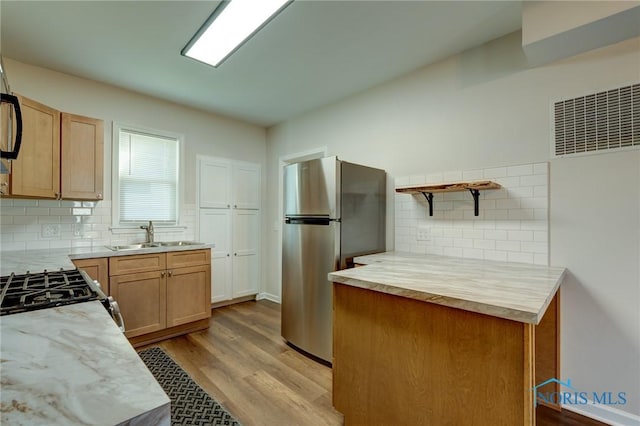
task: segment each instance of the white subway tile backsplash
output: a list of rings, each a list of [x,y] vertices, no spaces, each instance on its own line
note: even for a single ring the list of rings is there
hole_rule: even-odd
[[[42,200],[0,199],[0,250],[16,250],[50,248],[86,247],[137,242],[145,237],[143,230],[121,235],[113,235],[110,230],[111,222],[111,205],[110,201],[92,202]],[[195,240],[195,204],[184,204],[180,221],[186,228],[173,232],[158,231],[157,238],[163,240]],[[424,217],[423,208],[410,196],[406,197],[414,216]],[[416,219],[409,219],[408,229],[410,229],[409,243],[415,242]],[[54,225],[56,230],[47,229],[45,234],[43,226]]]
[[[49,208],[35,207],[27,207],[26,210],[26,215],[29,216],[40,216],[49,215]]]
[[[481,239],[476,239],[478,240],[473,240],[473,247],[478,249],[493,250],[495,249],[495,241],[493,240]]]
[[[396,178],[396,185],[405,184],[440,183],[473,180],[489,179],[499,183],[504,187],[498,190],[480,191],[479,216],[475,216],[473,200],[467,191],[434,194],[434,216],[428,217],[428,204],[421,195],[396,194],[395,202],[396,230],[396,250],[506,261],[537,263],[548,257],[548,163],[536,163],[504,167],[440,172]],[[417,241],[417,226],[430,228],[430,241]]]
[[[507,176],[507,168],[505,167],[497,167],[499,168],[494,168],[484,169],[483,172],[483,178],[486,179],[493,179],[505,177]]]
[[[75,207],[77,208],[72,208],[72,214],[75,216],[88,216],[92,214],[92,212],[90,208],[83,208]]]
[[[14,216],[25,215],[26,209],[23,207],[16,207],[18,206],[8,207],[2,205],[0,208],[0,213],[2,216],[9,215]]]
[[[523,165],[513,166],[507,167],[507,176],[521,176],[532,175],[533,173],[533,168],[534,170],[533,164],[527,164]]]
[[[512,209],[514,210],[509,210],[508,217],[511,220],[533,220],[534,218],[534,209]]]
[[[534,263],[534,258],[533,253],[511,252],[510,251],[507,255],[507,261],[512,262],[528,263],[530,264]]]
[[[445,183],[450,182],[455,182],[462,181],[463,179],[463,172],[461,171],[447,171],[443,173],[443,180]]]
[[[481,259],[485,256],[483,250],[479,249],[471,248],[464,248],[463,251],[463,257],[466,258]]]
[[[462,175],[462,179],[465,181],[471,181],[480,180],[484,179],[484,174],[482,169],[476,169],[478,170],[473,170],[463,171]]]
[[[504,251],[492,250],[485,250],[484,253],[484,259],[488,260],[499,261],[507,261],[507,255],[508,253]]]
[[[13,202],[13,206],[16,207],[34,207],[38,206],[38,202],[37,200],[27,199],[14,199]]]
[[[518,231],[512,230],[514,231],[508,231],[508,240],[515,241],[533,241],[533,231],[528,230],[524,230]]]
[[[463,250],[462,248],[454,247],[445,247],[443,248],[443,252],[442,254],[446,256],[461,257],[463,256]]]
[[[523,186],[534,186],[547,185],[547,175],[532,175],[528,176],[522,176],[520,179],[520,185]]]
[[[533,170],[534,174],[541,175],[548,175],[548,172],[549,168],[548,163],[544,162],[546,163],[537,163],[533,165]]]
[[[488,240],[507,240],[507,236],[508,234],[506,230],[497,230],[493,229],[495,230],[486,230],[484,234],[484,238]]]

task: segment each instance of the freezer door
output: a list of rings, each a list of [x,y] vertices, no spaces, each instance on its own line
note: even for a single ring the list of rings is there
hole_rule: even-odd
[[[338,161],[336,157],[328,157],[289,165],[284,168],[284,216],[295,215],[326,215],[333,218],[339,217],[339,199],[338,195],[339,177]]]
[[[326,277],[329,272],[336,270],[339,260],[339,254],[335,247],[340,231],[340,223],[324,218],[312,218],[312,223],[305,223],[305,219],[289,219],[285,222],[283,232],[282,301],[282,336],[288,341],[299,348],[329,362],[332,360],[332,285]]]

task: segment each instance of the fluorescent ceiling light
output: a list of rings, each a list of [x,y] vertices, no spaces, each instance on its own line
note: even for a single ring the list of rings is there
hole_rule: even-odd
[[[222,2],[203,26],[183,50],[182,54],[215,67],[217,66],[254,34],[258,32],[269,20],[289,4],[292,0],[234,0],[227,2]]]

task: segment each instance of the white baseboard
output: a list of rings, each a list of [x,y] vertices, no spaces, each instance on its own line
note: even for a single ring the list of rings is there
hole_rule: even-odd
[[[268,293],[260,293],[256,296],[256,300],[260,300],[265,299],[279,304],[281,303],[280,298],[281,297]]]
[[[635,415],[609,406],[592,404],[579,406],[567,404],[562,404],[562,408],[590,418],[615,426],[640,426],[640,416]]]

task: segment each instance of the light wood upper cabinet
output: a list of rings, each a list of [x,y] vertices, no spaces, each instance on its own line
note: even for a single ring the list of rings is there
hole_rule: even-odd
[[[103,121],[97,119],[66,113],[61,113],[61,149],[62,155],[61,166],[61,191],[63,199],[76,199],[99,200],[103,199],[104,139]]]
[[[7,180],[6,175],[0,181],[2,195],[22,198],[89,200],[103,200],[104,144],[104,129],[102,120],[64,113],[17,94],[21,107],[23,123],[22,144],[17,159],[11,162],[11,173]]]
[[[18,95],[22,113],[22,122],[23,126],[21,147],[17,159],[11,162],[11,174],[9,178],[9,193],[14,196],[45,198],[55,199],[59,197],[60,187],[60,112],[54,109],[22,96]]]

